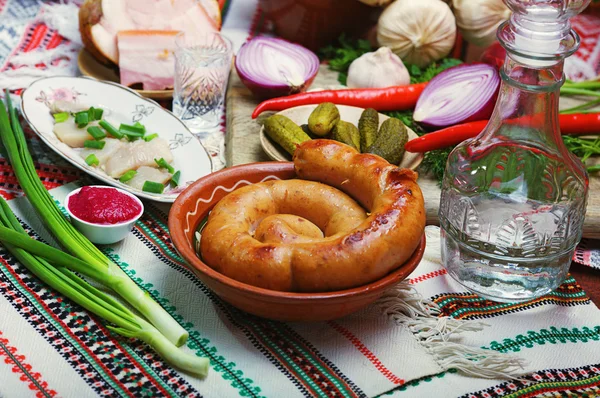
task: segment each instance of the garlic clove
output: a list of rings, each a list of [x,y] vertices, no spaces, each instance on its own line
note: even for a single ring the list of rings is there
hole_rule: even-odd
[[[377,51],[366,53],[352,62],[348,71],[347,86],[351,88],[380,88],[401,85],[408,85],[410,81],[409,73],[400,58],[387,47],[381,47]]]

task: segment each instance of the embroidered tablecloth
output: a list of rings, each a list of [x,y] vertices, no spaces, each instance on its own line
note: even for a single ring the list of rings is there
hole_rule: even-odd
[[[125,241],[102,249],[141,287],[145,289],[191,334],[184,350],[211,359],[211,371],[204,380],[181,373],[167,365],[143,343],[111,334],[102,321],[61,296],[47,289],[8,253],[0,248],[0,397],[56,396],[67,397],[109,396],[162,396],[253,397],[340,396],[457,397],[531,396],[544,393],[553,394],[600,395],[600,312],[571,277],[554,293],[525,304],[503,304],[491,302],[471,294],[448,277],[440,263],[439,229],[427,226],[427,249],[424,259],[408,280],[373,306],[343,319],[321,323],[278,323],[250,316],[224,303],[191,274],[171,243],[167,227],[168,206],[145,202],[147,210]],[[16,66],[10,62],[27,50],[43,47],[53,49],[70,43],[43,22],[42,2],[0,0],[0,56],[2,73]],[[61,160],[27,128],[28,142],[41,180],[59,202],[76,186],[89,183],[88,177]],[[22,194],[9,163],[0,157],[0,192],[34,237],[56,244]],[[255,0],[233,0],[227,3],[224,31],[239,44],[259,28],[263,19]],[[520,371],[523,376],[500,378]]]

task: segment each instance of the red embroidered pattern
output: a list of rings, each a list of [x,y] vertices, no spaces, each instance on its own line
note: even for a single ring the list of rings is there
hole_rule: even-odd
[[[27,382],[30,390],[37,390],[36,397],[53,397],[57,395],[57,392],[51,389],[48,389],[48,385],[46,381],[42,380],[41,374],[37,372],[31,372],[32,366],[24,362],[26,358],[25,356],[17,353],[17,349],[9,345],[9,340],[2,337],[3,333],[0,330],[0,357],[5,357],[4,362],[9,365],[13,364],[11,369],[13,373],[21,373],[20,381]]]

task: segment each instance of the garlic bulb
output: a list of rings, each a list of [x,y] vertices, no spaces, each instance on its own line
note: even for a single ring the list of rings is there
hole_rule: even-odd
[[[404,62],[421,66],[425,66],[448,55],[456,41],[456,25],[454,16],[448,5],[440,0],[397,0],[386,8],[380,17],[377,28],[377,40],[380,45],[390,47]]]
[[[394,0],[358,0],[362,3],[366,4],[370,6],[384,6],[392,2]]]
[[[492,44],[496,38],[496,33],[499,25],[510,17],[511,12],[505,4],[503,0],[453,0],[454,13],[456,18],[456,22],[462,35],[468,42],[478,46],[486,47]]]
[[[387,47],[381,47],[377,51],[366,53],[353,61],[349,67],[347,79],[347,86],[351,88],[379,88],[400,85],[406,85],[410,83],[410,77],[408,71],[400,58],[396,55]]]

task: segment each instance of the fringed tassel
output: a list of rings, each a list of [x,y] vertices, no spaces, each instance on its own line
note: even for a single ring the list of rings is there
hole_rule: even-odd
[[[406,326],[426,350],[431,353],[442,369],[446,370],[454,368],[470,376],[489,378],[515,378],[522,375],[526,361],[522,358],[475,347],[471,347],[449,341],[452,335],[468,331],[481,331],[488,325],[482,322],[458,320],[450,317],[439,317],[440,311],[436,304],[429,300],[423,299],[416,289],[406,282],[402,282],[394,289],[383,296],[378,302],[384,314],[400,325]]]

